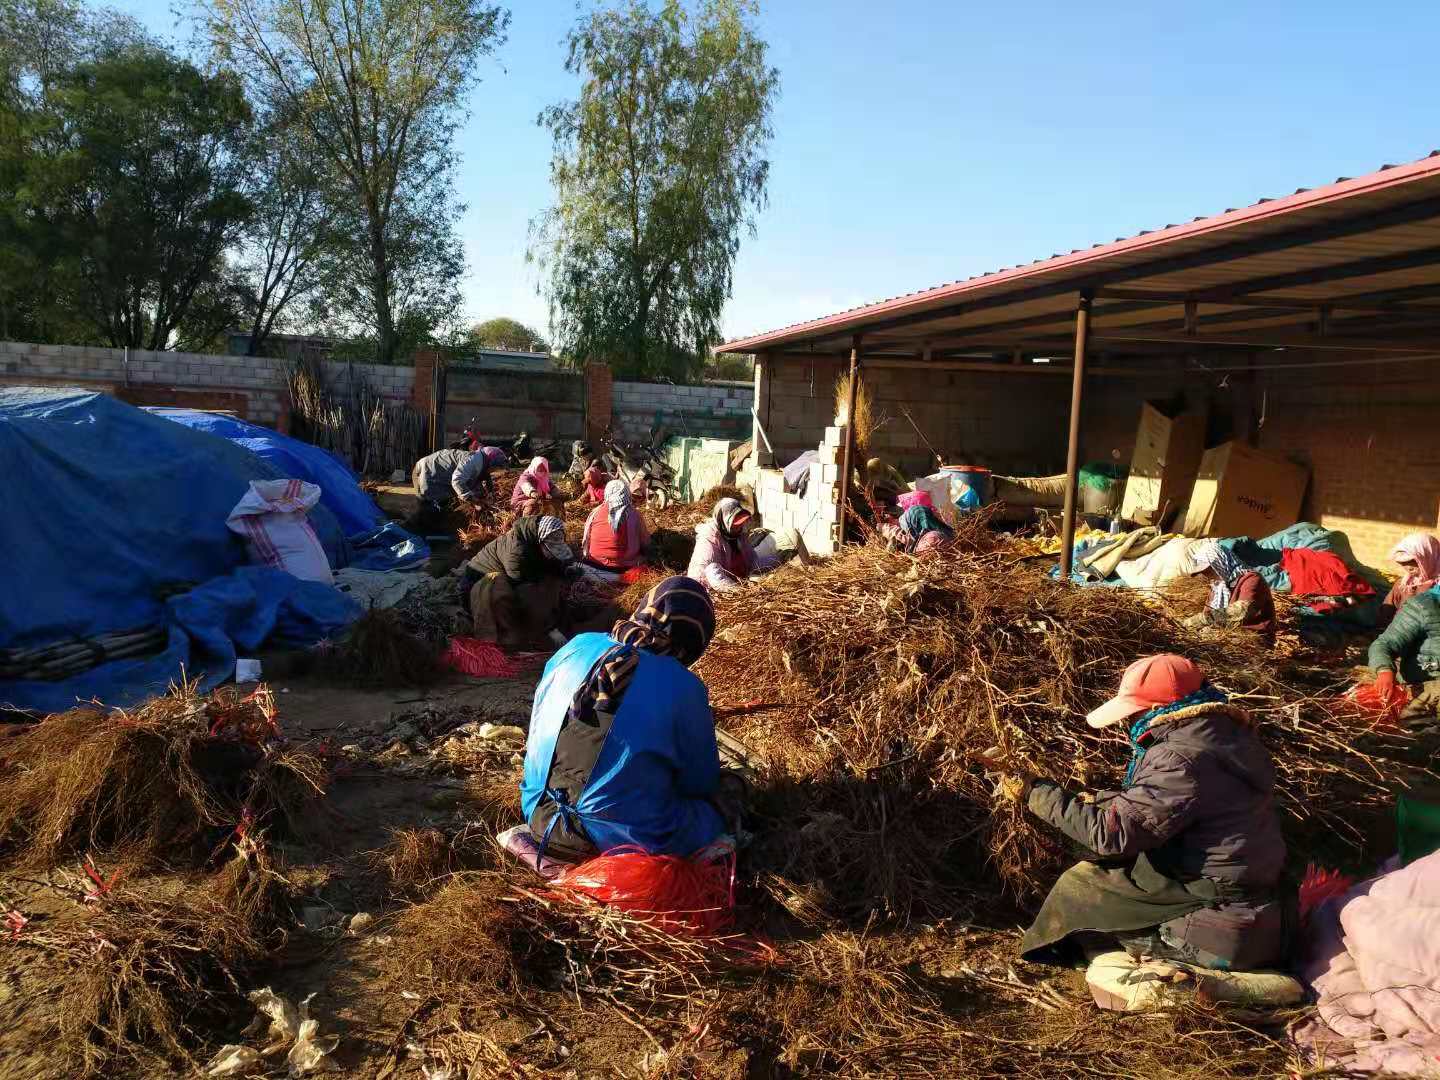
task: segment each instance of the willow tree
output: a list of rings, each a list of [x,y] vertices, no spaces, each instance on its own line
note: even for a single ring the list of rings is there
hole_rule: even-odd
[[[558,353],[609,362],[622,374],[690,379],[700,374],[709,348],[719,339],[719,318],[731,292],[733,268],[743,232],[753,234],[755,213],[764,205],[769,166],[765,155],[779,76],[751,22],[757,8],[751,0],[698,0],[691,8],[672,0],[655,9],[638,0],[626,7],[591,12],[569,33],[566,70],[583,78],[579,99],[546,109],[539,121],[553,136],[552,180],[557,201],[536,223],[531,254],[543,271]]]
[[[207,27],[218,56],[246,74],[264,110],[299,118],[331,180],[337,290],[334,301],[354,312],[362,331],[374,336],[381,360],[397,359],[405,326],[432,319],[434,309],[456,302],[464,262],[452,226],[462,208],[453,197],[454,138],[480,60],[504,42],[509,13],[485,0],[208,0]]]

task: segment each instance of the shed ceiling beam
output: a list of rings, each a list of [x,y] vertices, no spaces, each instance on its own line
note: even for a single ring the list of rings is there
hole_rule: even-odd
[[[808,340],[819,341],[844,338],[860,325],[868,334],[1030,301],[1077,293],[1082,286],[1101,288],[1122,283],[1353,236],[1440,217],[1440,198],[1430,198],[1344,219],[1319,222],[1266,235],[1238,240],[1195,252],[1163,257],[1108,271],[1089,274],[1081,272],[1066,281],[1024,288],[869,322],[858,320],[852,326],[830,330]]]
[[[1338,264],[1264,276],[1211,289],[1197,291],[1191,294],[1193,298],[1203,302],[1225,302],[1230,298],[1282,289],[1328,283],[1336,281],[1440,264],[1440,246],[1420,249],[1377,256]],[[1327,299],[1324,303],[1337,303]]]
[[[1399,313],[1415,312],[1428,315],[1440,314],[1440,306],[1416,307],[1360,297],[1349,299],[1341,298],[1321,300],[1279,297],[1221,296],[1212,289],[1188,293],[1116,287],[1100,290],[1098,295],[1102,298],[1139,302],[1123,305],[1130,311],[1154,304],[1168,304],[1183,305],[1189,303],[1228,305],[1237,307],[1270,308],[1285,310],[1316,311],[1325,308],[1340,311]],[[1434,284],[1421,287],[1433,295],[1440,287]],[[1240,312],[1240,317],[1255,317],[1247,312]]]
[[[1229,334],[1205,334],[1193,335],[1155,331],[1112,330],[1095,332],[1091,338],[1098,343],[1115,344],[1138,343],[1179,343],[1233,347],[1276,348],[1303,348],[1324,351],[1364,351],[1398,353],[1433,354],[1440,352],[1440,332],[1429,343],[1402,339],[1354,337],[1296,333],[1267,334],[1263,330],[1254,332],[1236,331]]]

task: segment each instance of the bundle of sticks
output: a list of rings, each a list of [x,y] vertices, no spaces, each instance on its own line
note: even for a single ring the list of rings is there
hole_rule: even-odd
[[[156,625],[127,630],[122,630],[22,649],[0,649],[0,679],[57,681],[78,675],[102,663],[115,660],[139,657],[158,652],[166,646],[168,638],[164,627]]]
[[[772,812],[801,825],[769,864],[792,881],[798,902],[820,888],[903,915],[914,905],[950,910],[957,891],[986,889],[983,879],[946,877],[957,844],[977,843],[1006,893],[1031,901],[1052,882],[1064,854],[1055,837],[997,793],[978,752],[998,746],[1012,767],[1078,787],[1116,787],[1129,749],[1122,734],[1091,732],[1082,716],[1113,692],[1126,665],[1144,655],[1178,651],[1200,662],[1214,683],[1256,716],[1274,757],[1290,836],[1314,852],[1354,856],[1364,848],[1368,828],[1389,812],[1391,784],[1402,771],[1424,768],[1408,735],[1378,735],[1356,717],[1340,694],[1342,673],[1312,669],[1277,656],[1243,633],[1203,638],[1183,628],[1165,606],[1120,589],[1070,587],[1044,577],[1006,541],[977,524],[961,527],[955,551],[922,562],[872,546],[853,549],[803,574],[783,571],[720,603],[720,633],[696,669],[705,678],[723,725],[771,762]],[[838,859],[830,872],[810,856],[828,847]],[[839,857],[857,845],[870,848],[863,860]]]

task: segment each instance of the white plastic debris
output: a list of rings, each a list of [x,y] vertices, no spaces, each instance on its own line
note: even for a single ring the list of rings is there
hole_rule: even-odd
[[[319,1021],[309,1018],[309,1005],[315,994],[308,995],[297,1007],[285,997],[267,987],[251,993],[248,997],[258,1010],[257,1024],[252,1024],[253,1029],[267,1017],[270,1021],[267,1044],[260,1052],[248,1051],[255,1056],[251,1062],[285,1052],[290,1077],[301,1077],[327,1065],[326,1058],[338,1047],[339,1035],[320,1036]],[[239,1068],[233,1072],[206,1074],[211,1075],[239,1075]],[[226,1047],[225,1050],[249,1050],[243,1047]]]
[[[262,1057],[254,1048],[236,1044],[229,1044],[222,1047],[212,1058],[204,1068],[203,1077],[225,1077],[242,1076],[260,1064]]]
[[[374,923],[374,917],[371,913],[362,911],[351,916],[348,925],[349,932],[353,934],[358,934],[362,933]]]
[[[487,721],[480,724],[475,733],[478,738],[489,742],[517,744],[523,746],[526,739],[526,732],[521,728],[514,725],[498,725]]]

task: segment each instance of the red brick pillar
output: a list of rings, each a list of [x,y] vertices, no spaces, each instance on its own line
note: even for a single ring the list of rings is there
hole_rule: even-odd
[[[428,414],[431,408],[435,365],[440,362],[440,353],[433,351],[417,351],[414,355],[414,378],[411,401],[414,407],[423,415]]]
[[[584,368],[586,414],[586,438],[593,443],[598,440],[611,425],[613,401],[613,376],[610,368],[603,364],[590,363]]]

